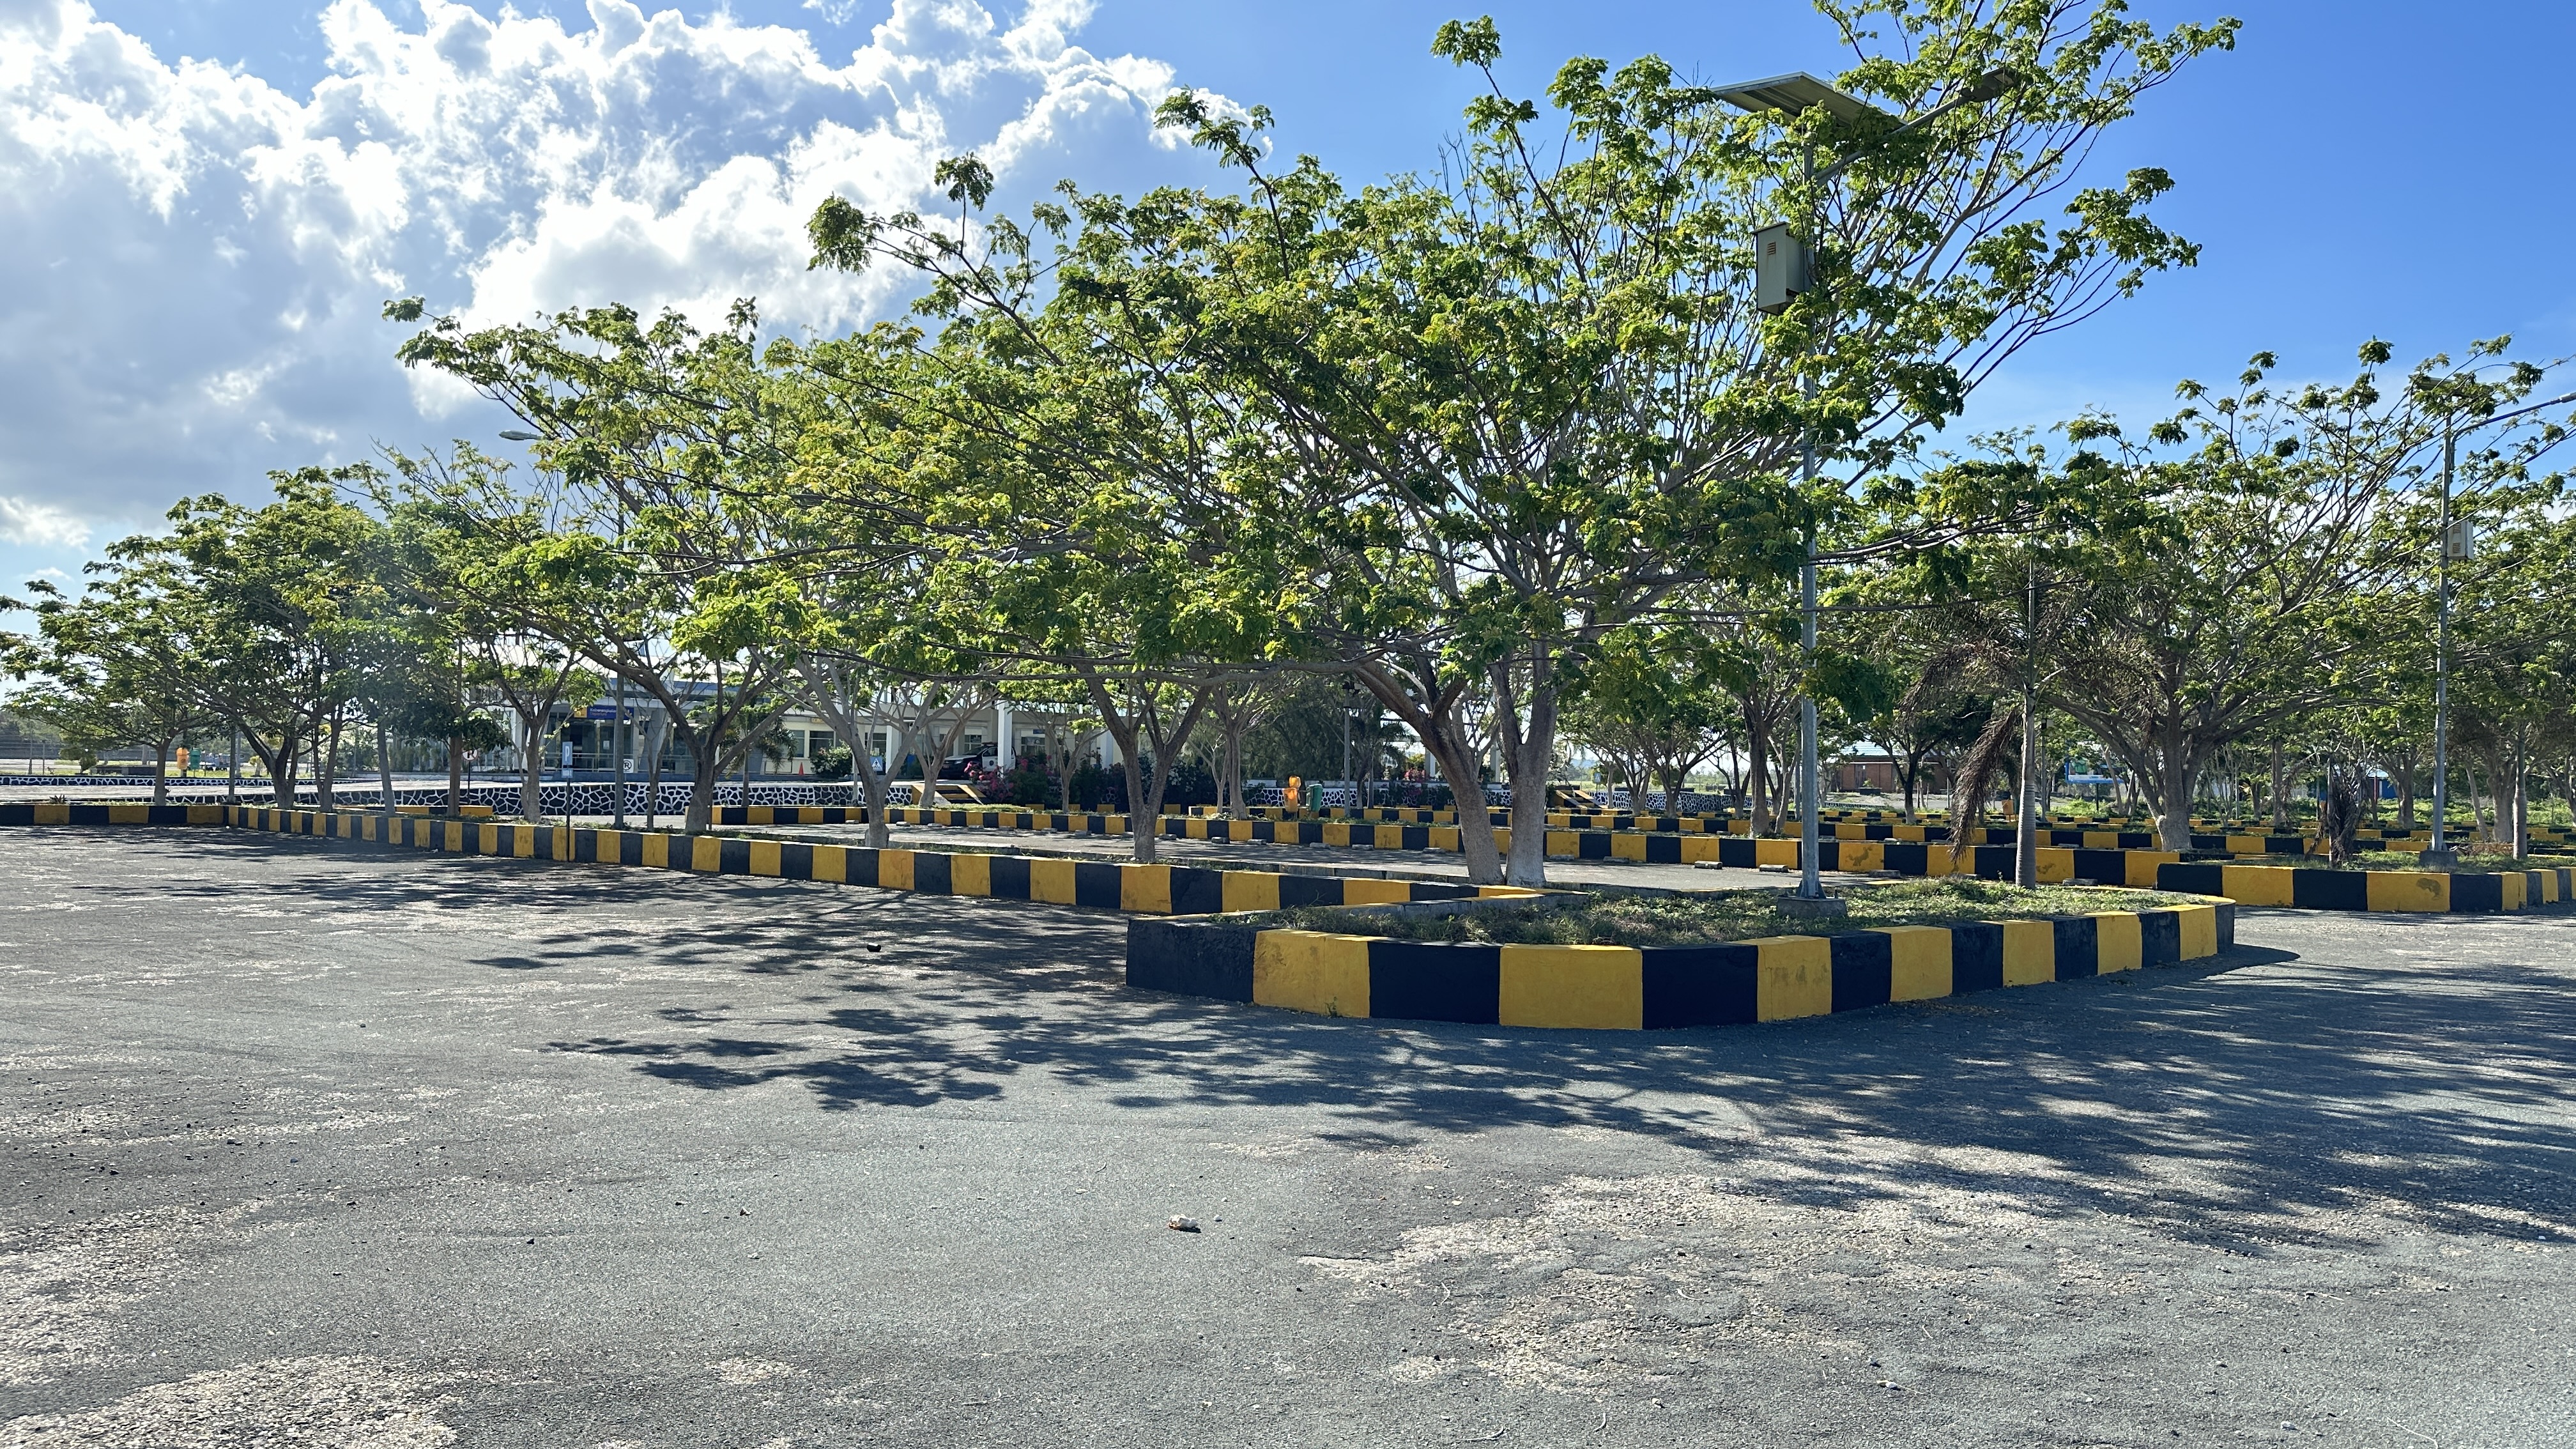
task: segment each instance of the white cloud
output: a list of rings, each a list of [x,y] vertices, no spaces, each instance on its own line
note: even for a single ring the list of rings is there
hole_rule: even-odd
[[[807,272],[803,222],[835,191],[873,209],[935,204],[927,179],[938,157],[974,148],[997,168],[1006,198],[1032,195],[1063,175],[1129,191],[1200,165],[1152,133],[1150,111],[1175,78],[1160,61],[1092,56],[1072,42],[1091,12],[1087,0],[1030,0],[1010,19],[969,0],[898,0],[864,46],[834,65],[803,31],[647,12],[626,0],[587,0],[591,29],[570,33],[555,18],[428,0],[408,29],[372,0],[334,0],[320,15],[331,74],[299,99],[254,76],[196,60],[168,61],[76,0],[0,2],[0,275],[0,539],[55,542],[158,515],[175,494],[213,489],[256,496],[263,469],[360,455],[376,440],[416,442],[477,421],[454,386],[403,373],[389,358],[402,330],[376,317],[383,299],[413,292],[483,323],[609,300],[714,321],[736,297],[756,296],[773,323],[832,331],[889,311],[902,278]]]
[[[88,543],[89,529],[77,518],[60,508],[0,494],[0,541],[25,546],[80,547]]]

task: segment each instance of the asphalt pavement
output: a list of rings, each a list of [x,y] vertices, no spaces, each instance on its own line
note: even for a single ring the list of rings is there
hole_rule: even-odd
[[[1124,990],[1121,919],[1101,912],[782,882],[347,849],[248,832],[16,829],[0,841],[0,1446],[329,1444],[370,1446],[1285,1445],[2564,1445],[2576,1442],[2571,1097],[2576,917],[2390,918],[2247,912],[2225,961],[1762,1027],[1631,1035],[1329,1020]]]

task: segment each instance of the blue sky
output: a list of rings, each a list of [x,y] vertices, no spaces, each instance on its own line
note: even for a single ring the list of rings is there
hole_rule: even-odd
[[[970,0],[748,1],[651,23],[613,0],[461,6],[429,0],[145,0],[0,0],[0,46],[53,45],[30,79],[0,71],[0,469],[0,582],[77,564],[187,491],[259,496],[262,470],[500,427],[482,409],[395,370],[373,303],[399,288],[494,318],[608,293],[702,308],[749,289],[804,326],[842,326],[893,305],[883,292],[802,275],[793,228],[822,188],[889,202],[919,193],[929,155],[972,147],[1007,155],[1006,199],[1064,175],[1120,189],[1209,177],[1202,161],[1150,137],[1142,109],[1171,82],[1274,109],[1281,143],[1359,178],[1423,165],[1454,126],[1468,81],[1426,49],[1434,27],[1466,7],[1331,0],[1264,6],[1148,0],[989,0],[990,26]],[[2157,92],[2096,153],[2096,175],[2163,165],[2180,184],[2158,215],[2207,249],[2201,266],[2020,357],[1977,398],[1970,426],[2043,423],[2094,405],[2136,415],[2166,408],[2177,376],[2223,377],[2267,347],[2292,375],[2340,375],[2363,337],[2386,336],[2403,358],[2510,331],[2530,356],[2576,352],[2576,287],[2563,263],[2569,192],[2559,72],[2576,49],[2576,6],[2487,0],[2247,0],[2225,7],[2136,0],[2134,12],[2155,22],[2240,15],[2242,40]],[[1513,80],[1532,94],[1566,55],[1657,53],[1711,81],[1841,65],[1830,31],[1800,0],[1592,4],[1494,4]],[[648,51],[653,87],[629,84]]]

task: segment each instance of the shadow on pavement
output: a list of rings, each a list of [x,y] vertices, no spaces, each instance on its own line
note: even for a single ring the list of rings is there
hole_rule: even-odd
[[[1106,913],[731,878],[675,877],[458,857],[366,868],[375,855],[295,840],[208,834],[194,855],[328,855],[353,867],[243,886],[196,879],[157,888],[183,902],[256,891],[305,895],[335,911],[474,911],[498,900],[563,921],[521,954],[476,957],[476,971],[559,973],[620,956],[808,980],[800,997],[771,993],[736,1013],[640,1002],[634,1035],[544,1043],[695,1092],[798,1085],[825,1111],[1006,1098],[1015,1080],[1043,1072],[1121,1106],[1323,1106],[1352,1133],[1393,1144],[1514,1125],[1607,1130],[1661,1140],[1710,1165],[1796,1143],[1820,1169],[1785,1192],[1843,1208],[1935,1188],[2005,1194],[2038,1211],[2135,1213],[2174,1232],[2261,1250],[2248,1215],[2285,1238],[2335,1242],[2340,1215],[2398,1211],[2439,1230],[2521,1237],[2566,1231],[2576,1005],[2567,968],[2576,918],[2459,921],[2245,913],[2256,934],[2317,933],[2297,951],[2242,949],[2223,961],[1768,1026],[1645,1034],[1546,1031],[1324,1019],[1118,989],[1124,922]],[[630,938],[602,942],[600,917],[650,914]]]

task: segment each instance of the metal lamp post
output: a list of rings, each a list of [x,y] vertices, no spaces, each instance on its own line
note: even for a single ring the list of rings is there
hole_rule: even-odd
[[[2446,413],[2444,424],[2444,451],[2441,477],[2437,558],[2437,664],[2435,698],[2434,777],[2432,784],[2432,825],[2430,845],[2419,857],[2419,863],[2443,868],[2457,864],[2456,852],[2446,845],[2447,785],[2447,642],[2450,596],[2449,564],[2453,550],[2451,503],[2456,450],[2456,430],[2451,416]]]
[[[1775,315],[1814,285],[1814,239],[1822,227],[1819,189],[1839,178],[1859,157],[1849,156],[1817,172],[1812,144],[1801,159],[1808,209],[1803,238],[1785,223],[1756,232],[1756,307]],[[1793,116],[1818,107],[1841,120],[1892,116],[1812,75],[1800,72],[1717,88],[1717,99],[1748,112],[1770,112]],[[1795,896],[1808,902],[1825,900],[1820,880],[1822,799],[1816,706],[1812,693],[1802,692],[1800,717],[1801,873]],[[1994,99],[2016,85],[2018,77],[2006,68],[1982,74],[1958,96],[1892,129],[1887,137],[1905,134],[1961,107]],[[1801,576],[1802,638],[1810,661],[1818,643],[1817,542],[1813,526],[1807,529]],[[1801,486],[1812,486],[1817,464],[1811,424],[1801,430]],[[1801,395],[1812,400],[1817,386],[1811,370],[1801,367]],[[1802,361],[1814,352],[1812,341],[1801,352]],[[1830,312],[1817,330],[1831,325]]]
[[[629,737],[629,726],[626,699],[626,676],[619,670],[614,677],[614,707],[617,715],[612,724],[612,764],[614,827],[622,831],[627,825],[626,773],[624,749]],[[617,535],[619,548],[623,548],[624,506],[622,490],[619,495],[617,515]]]
[[[1346,679],[1342,683],[1342,784],[1352,784],[1350,777],[1350,717],[1360,709],[1360,690]]]
[[[2452,592],[2449,571],[2452,561],[2468,562],[2473,556],[2474,539],[2467,519],[2454,520],[2451,514],[2458,434],[2497,424],[2576,400],[2575,392],[2479,420],[2465,427],[2457,426],[2455,413],[2445,412],[2437,543],[2437,658],[2435,701],[2434,761],[2431,841],[2418,860],[2428,866],[2449,867],[2457,864],[2457,854],[2446,843],[2447,786],[2447,697],[2448,623]]]

